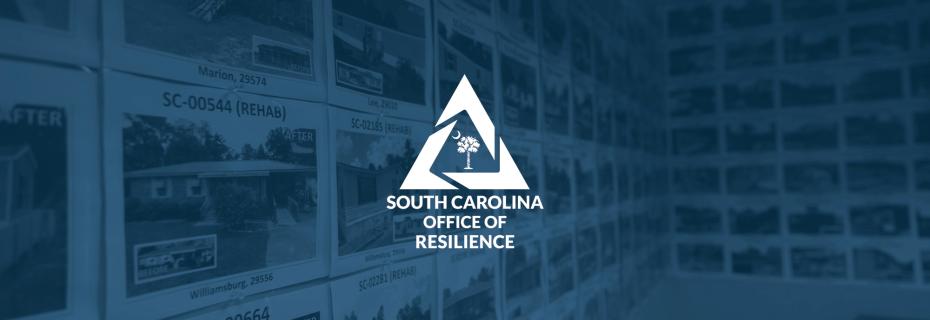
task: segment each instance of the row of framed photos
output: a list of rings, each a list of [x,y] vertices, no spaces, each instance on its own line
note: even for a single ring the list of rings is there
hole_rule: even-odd
[[[734,238],[779,238],[784,236],[799,239],[809,238],[825,241],[840,240],[846,236],[864,240],[913,240],[930,237],[930,204],[915,203],[911,205],[893,200],[861,200],[845,206],[841,201],[831,201],[820,198],[806,199],[802,197],[797,199],[765,200],[746,201],[727,205],[681,203],[674,206],[673,213],[674,231],[681,236],[692,236],[724,239],[728,236]]]
[[[0,194],[1,221],[6,236],[2,270],[13,285],[0,292],[10,317],[101,316],[113,318],[163,318],[296,285],[332,279],[333,295],[360,294],[335,292],[356,286],[334,285],[341,278],[362,277],[357,273],[370,268],[393,268],[401,261],[434,254],[412,248],[412,236],[428,232],[417,221],[429,212],[391,212],[380,200],[395,192],[431,128],[429,124],[300,100],[286,99],[170,81],[110,70],[101,72],[4,60],[0,66],[13,72],[0,79],[9,90],[0,106],[0,166],[0,180],[14,186]],[[667,261],[658,254],[662,233],[661,189],[648,182],[663,168],[651,154],[584,144],[572,146],[521,139],[503,134],[531,187],[546,200],[546,213],[517,213],[513,220],[530,236],[560,226],[590,225],[615,215],[622,206],[641,206],[639,217],[624,234],[637,237],[626,245],[637,248],[631,264],[642,270],[660,270]],[[592,234],[567,229],[568,248],[575,251],[574,239]],[[96,274],[106,274],[106,286],[98,286]],[[105,310],[98,310],[98,297],[105,297]],[[450,161],[461,162],[461,155],[455,153]],[[411,271],[415,279],[429,274]],[[618,272],[603,272],[603,276],[618,276]],[[59,89],[49,92],[48,83]]]
[[[595,121],[613,122],[608,105],[624,103],[615,89],[621,76],[630,75],[658,82],[650,70],[628,69],[637,53],[624,53],[615,44],[614,30],[591,10],[565,11],[566,1],[527,2],[506,0],[481,2],[409,0],[371,1],[271,1],[255,3],[244,1],[138,1],[102,0],[99,9],[91,5],[77,6],[67,1],[52,6],[16,2],[9,17],[0,16],[3,33],[21,44],[0,48],[0,54],[109,69],[218,88],[335,105],[356,110],[427,122],[446,102],[463,75],[467,76],[490,113],[516,134],[538,137],[541,132],[593,140],[595,135],[613,139],[611,126],[595,129]],[[101,24],[103,32],[99,35],[95,32]]]
[[[802,24],[771,30],[759,30],[730,38],[712,38],[679,42],[672,41],[666,57],[668,66],[667,73],[673,79],[696,79],[727,74],[740,74],[760,69],[801,68],[810,63],[827,63],[832,64],[857,63],[874,58],[923,60],[930,46],[930,16],[916,14],[912,12],[903,12],[897,17],[876,16],[851,24],[844,20],[812,26]]]
[[[866,244],[849,246],[837,243],[826,243],[818,241],[801,242],[794,244],[779,244],[775,242],[741,242],[731,241],[725,242],[710,240],[692,239],[678,241],[676,245],[676,258],[677,270],[684,274],[695,275],[725,275],[761,279],[788,279],[800,281],[823,281],[833,283],[845,282],[874,285],[924,286],[930,284],[930,249],[916,249],[912,246],[889,244]]]
[[[685,196],[769,196],[780,195],[806,197],[823,197],[850,195],[865,196],[891,196],[930,192],[930,178],[928,174],[930,162],[927,158],[918,158],[911,163],[907,154],[897,154],[905,159],[893,159],[889,157],[865,157],[838,162],[834,159],[817,158],[791,161],[786,161],[780,165],[773,162],[759,159],[733,161],[727,161],[722,164],[704,165],[697,163],[672,166],[670,175],[673,194]]]
[[[912,112],[884,110],[860,112],[839,116],[820,116],[798,119],[804,113],[795,113],[774,118],[728,119],[720,121],[674,125],[670,127],[671,154],[677,156],[729,157],[734,158],[763,154],[784,153],[794,153],[798,155],[789,159],[803,160],[803,154],[812,154],[830,152],[853,155],[864,154],[863,150],[878,149],[917,149],[930,145],[930,112],[921,110]]]
[[[670,3],[665,12],[666,37],[673,39],[683,39],[750,32],[758,32],[758,29],[802,24],[811,24],[837,18],[848,19],[862,16],[867,17],[881,15],[887,16],[910,10],[918,10],[930,2],[923,0],[903,0],[881,1],[857,0],[728,0],[726,1],[706,1],[695,3]]]
[[[924,286],[930,282],[930,250],[920,242],[930,234],[927,203],[920,198],[930,190],[930,159],[925,156],[930,141],[926,103],[930,89],[930,66],[925,53],[930,46],[930,16],[926,16],[927,1],[791,0],[739,0],[672,5],[667,12],[669,89],[666,93],[668,117],[670,181],[673,197],[671,226],[675,236],[675,262],[678,273],[690,275],[885,285]]]
[[[786,68],[775,70],[771,73],[761,72],[701,81],[675,81],[667,94],[667,108],[669,118],[677,122],[692,120],[699,122],[703,118],[715,116],[773,112],[809,112],[832,108],[847,108],[835,110],[839,113],[847,113],[849,107],[898,108],[920,105],[925,99],[930,98],[930,62],[920,61],[910,64],[855,65],[851,64],[831,65],[819,65],[815,68]]]
[[[499,251],[446,251],[397,261],[344,276],[310,283],[281,293],[262,294],[240,301],[226,303],[182,315],[186,319],[199,319],[231,317],[249,312],[262,314],[282,308],[286,314],[317,314],[322,319],[349,319],[388,318],[409,319],[455,319],[463,316],[485,319],[533,319],[552,315],[590,319],[616,319],[625,318],[667,267],[669,262],[667,249],[657,246],[634,251],[631,247],[633,241],[619,237],[617,219],[609,218],[589,225],[555,229],[545,236],[523,224],[513,231],[523,239],[516,249]],[[303,300],[288,306],[284,303]]]

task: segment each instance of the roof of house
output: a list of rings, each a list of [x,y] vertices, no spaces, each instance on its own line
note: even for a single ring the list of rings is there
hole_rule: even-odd
[[[295,172],[302,172],[309,171],[311,167],[298,165],[271,160],[229,160],[227,161],[213,161],[191,162],[184,163],[132,171],[125,174],[125,178],[154,177],[191,176],[209,177],[238,176],[260,176],[272,173]]]

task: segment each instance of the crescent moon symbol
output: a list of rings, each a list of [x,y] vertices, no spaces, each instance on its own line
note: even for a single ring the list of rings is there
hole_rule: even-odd
[[[456,130],[456,135],[455,135],[450,138],[455,139],[459,139],[461,136],[461,132],[458,130]]]

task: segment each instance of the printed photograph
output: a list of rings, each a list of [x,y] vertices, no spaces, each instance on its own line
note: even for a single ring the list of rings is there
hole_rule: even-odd
[[[338,256],[343,256],[387,246],[397,243],[412,240],[415,234],[423,232],[421,221],[425,212],[414,212],[410,210],[387,210],[384,202],[387,196],[402,193],[399,188],[418,152],[415,148],[412,140],[408,137],[393,135],[374,134],[337,130],[335,137],[335,143],[337,147],[336,162],[338,251]]]
[[[576,206],[579,211],[591,209],[595,209],[597,205],[596,194],[596,183],[595,179],[596,171],[594,160],[589,154],[582,152],[577,154],[573,161],[575,190],[576,198]]]
[[[853,25],[849,27],[849,36],[848,41],[850,54],[854,56],[862,56],[883,54],[886,55],[907,52],[910,48],[910,27],[908,21],[904,20],[886,21],[865,23]]]
[[[722,245],[705,243],[679,243],[677,246],[677,262],[680,271],[687,272],[694,272],[701,273],[714,272],[719,273],[725,271],[724,254],[724,249]]]
[[[629,170],[627,166],[620,164],[618,164],[616,168],[617,170],[617,198],[619,202],[626,201],[631,197],[630,176]]]
[[[538,128],[537,77],[536,69],[537,65],[527,63],[533,63],[537,61],[522,61],[518,58],[505,53],[500,54],[501,75],[502,113],[502,123],[508,127],[531,131],[536,131]],[[531,2],[525,0],[519,2]],[[506,0],[500,2],[508,2]]]
[[[0,280],[3,284],[0,288],[0,318],[17,318],[66,309],[68,289],[69,223],[71,218],[68,211],[68,143],[67,139],[68,119],[65,109],[60,107],[28,104],[0,105]]]
[[[594,123],[595,119],[594,108],[594,99],[593,84],[589,81],[580,81],[577,77],[572,79],[572,115],[571,113],[573,137],[585,141],[592,141],[594,134]]]
[[[870,69],[862,70],[848,77],[849,79],[843,87],[844,97],[844,101],[852,103],[861,102],[870,102],[894,99],[900,99],[903,95],[904,90],[903,73],[901,69],[893,68]]]
[[[747,206],[732,208],[729,209],[729,229],[731,234],[736,235],[777,235],[781,232],[781,227],[779,207],[775,206],[760,206]]]
[[[602,319],[602,309],[600,300],[600,296],[594,292],[586,292],[579,300],[578,310],[581,313],[579,317],[581,319]]]
[[[895,114],[864,114],[862,115],[850,115],[845,118],[845,130],[846,142],[848,146],[868,147],[903,145],[907,143],[906,130],[906,120],[899,115]]]
[[[630,115],[628,111],[618,107],[622,100],[618,98],[614,101],[615,106],[613,114],[614,134],[613,141],[614,139],[614,145],[618,147],[628,147],[630,144]]]
[[[919,30],[918,39],[919,47],[924,48],[930,47],[930,18],[923,18],[919,23]],[[926,3],[926,1],[923,2]]]
[[[71,15],[71,0],[42,0],[40,1],[5,1],[0,4],[0,19],[5,19],[37,26],[61,30],[66,30],[70,29]]]
[[[472,17],[478,24],[487,24],[494,23],[494,15],[493,0],[468,0],[464,1],[454,0],[437,0],[436,5],[446,6],[456,11],[460,11],[462,15],[466,15]]]
[[[372,96],[387,98],[418,105],[426,105],[426,78],[425,52],[427,25],[427,9],[405,0],[385,0],[381,1],[361,0],[342,0],[333,2],[333,24],[332,28],[333,58],[335,65],[335,72],[332,76],[337,86]]]
[[[0,19],[5,19],[22,23],[60,30],[64,31],[70,29],[71,12],[72,5],[70,0],[50,0],[28,1],[17,1],[11,0],[0,3]]]
[[[840,9],[840,3],[832,0],[781,0],[782,18],[787,21],[796,21],[809,20],[836,15]]]
[[[720,149],[720,143],[718,139],[718,131],[716,126],[695,126],[693,127],[684,127],[672,129],[671,134],[673,153],[676,155],[697,155],[716,154]]]
[[[123,6],[125,43],[187,59],[299,79],[316,80],[318,73],[314,64],[314,55],[320,54],[314,46],[314,23],[313,0],[282,0],[260,1],[236,0],[125,0]]]
[[[127,292],[130,297],[249,271],[315,258],[318,238],[318,154],[315,129],[293,128],[255,122],[245,129],[240,122],[212,121],[195,121],[177,118],[131,114],[124,114],[122,124],[126,253],[127,259]]]
[[[808,204],[804,205],[793,206],[786,209],[788,227],[791,234],[816,236],[825,235],[840,235],[845,233],[845,218],[842,211],[837,205],[821,204]]]
[[[743,0],[723,5],[722,12],[722,20],[723,26],[732,29],[743,29],[771,24],[773,20],[773,6],[771,1],[759,0]]]
[[[924,277],[923,282],[926,284],[930,284],[930,250],[922,250],[921,253],[921,262],[922,270]]]
[[[727,125],[725,134],[728,153],[753,153],[774,152],[776,148],[776,123],[768,121],[754,121]]]
[[[619,284],[619,281],[616,281],[608,285],[601,289],[601,298],[605,305],[604,310],[605,315],[619,315],[624,313],[622,302],[624,298],[622,295]]]
[[[847,11],[856,13],[886,9],[894,7],[898,7],[906,4],[906,1],[880,1],[876,2],[867,0],[851,0],[847,2]]]
[[[591,35],[592,57],[592,62],[594,66],[593,74],[595,79],[603,88],[612,85],[611,73],[618,74],[622,74],[615,69],[620,68],[620,55],[611,36],[603,30],[605,25],[601,24],[595,26]]]
[[[495,103],[494,64],[493,59],[494,50],[493,43],[493,36],[488,32],[482,33],[482,29],[458,18],[448,9],[443,6],[437,6],[435,11],[437,16],[434,37],[436,42],[437,58],[435,67],[437,75],[437,95],[439,99],[436,109],[440,114],[464,75],[468,80],[488,114],[493,120],[496,112]],[[469,1],[461,1],[463,5]]]
[[[600,247],[599,254],[602,269],[609,277],[613,269],[609,269],[618,263],[620,256],[618,245],[617,227],[614,220],[603,222],[599,224],[599,242]]]
[[[908,181],[907,164],[902,162],[881,160],[848,161],[846,165],[847,190],[852,193],[865,194],[884,194],[903,193],[908,190]]]
[[[784,191],[787,193],[800,194],[804,195],[815,194],[835,193],[841,191],[840,176],[840,168],[837,163],[814,161],[807,162],[787,163],[783,165]]]
[[[683,167],[674,169],[672,183],[674,191],[679,194],[717,194],[721,193],[720,173],[718,168],[714,167]]]
[[[623,260],[631,254],[633,247],[632,241],[633,237],[633,219],[627,212],[619,212],[618,227],[620,238],[620,243],[621,257],[625,257]]]
[[[497,293],[496,280],[497,251],[484,250],[480,251],[456,250],[440,251],[437,255],[438,274],[451,276],[437,276],[441,302],[443,319],[454,320],[490,320],[497,319],[496,310],[497,303],[496,298]]]
[[[731,166],[726,169],[727,189],[728,194],[735,195],[747,195],[776,194],[779,190],[779,186],[777,174],[777,168],[773,165],[763,165],[743,165]]]
[[[712,114],[716,112],[717,95],[715,87],[710,85],[701,85],[697,86],[673,89],[668,95],[667,106],[670,117],[691,117]]]
[[[497,22],[497,29],[506,36],[514,40],[527,44],[527,49],[536,48],[537,23],[536,12],[537,1],[529,0],[496,0],[498,17]]]
[[[524,195],[531,196],[545,193],[542,183],[543,173],[543,157],[541,149],[541,144],[537,143],[504,137],[511,155],[517,167],[519,168],[524,180],[529,188],[528,190],[505,190],[501,192],[506,195]],[[537,210],[518,210],[506,210],[502,213],[510,215],[508,223],[516,222],[525,217],[534,218],[529,215],[535,215],[539,217]],[[549,207],[548,197],[543,203],[544,207]],[[515,212],[515,214],[510,214],[510,212]]]
[[[913,251],[897,248],[860,247],[853,250],[853,273],[856,280],[872,281],[879,282],[910,283],[915,282],[915,260]]]
[[[801,108],[807,108],[821,106],[828,106],[836,104],[837,100],[837,96],[836,87],[833,81],[829,76],[820,74],[813,74],[811,75],[800,75],[786,79],[780,80],[780,95],[782,107]]]
[[[570,53],[569,30],[567,13],[569,13],[566,2],[557,0],[542,0],[539,2],[540,10],[540,46],[544,59],[552,61],[568,61]]]
[[[849,217],[851,233],[858,236],[906,236],[910,234],[911,228],[911,220],[910,211],[907,205],[901,204],[894,204],[883,203],[879,204],[857,205],[849,207]]]
[[[745,111],[774,109],[774,96],[773,81],[769,79],[760,79],[758,80],[744,81],[727,83],[722,86],[723,102],[723,109],[727,111]]]
[[[918,112],[913,115],[914,133],[914,142],[918,144],[930,144],[930,112]]]
[[[550,152],[546,152],[543,158],[545,189],[545,205],[546,210],[549,215],[560,215],[571,214],[573,210],[572,197],[573,191],[572,185],[571,172],[574,168],[572,159],[564,155],[554,154]]]
[[[911,94],[913,97],[924,98],[930,98],[930,63],[914,64],[910,69]],[[930,48],[930,17],[924,23],[926,41],[925,46]]]
[[[791,248],[791,262],[792,274],[794,277],[807,279],[843,279],[847,278],[847,256],[846,252],[840,249],[823,247],[801,246]]]
[[[921,238],[930,238],[930,203],[925,204],[915,204],[916,226],[917,232],[917,236]]]
[[[550,303],[554,302],[571,291],[575,289],[574,268],[574,261],[572,237],[571,233],[565,233],[548,239],[546,244],[547,250],[547,268],[548,294]]]
[[[570,37],[571,59],[572,71],[585,75],[592,75],[592,61],[591,26],[585,17],[581,16],[578,11],[568,10],[570,29]]]
[[[542,80],[543,91],[542,95],[543,117],[543,128],[547,134],[565,136],[569,136],[569,128],[571,100],[571,82],[567,75],[549,68],[543,67]]]
[[[775,64],[776,60],[776,52],[775,39],[762,37],[760,38],[754,37],[734,41],[727,43],[724,51],[725,63],[725,68],[731,70],[770,66]]]
[[[813,151],[835,149],[839,147],[839,129],[840,125],[837,120],[829,119],[817,118],[805,120],[792,118],[790,121],[784,121],[780,122],[782,138],[782,148],[786,151]]]
[[[781,277],[783,274],[782,259],[782,248],[774,246],[757,246],[747,245],[731,251],[731,269],[734,274],[761,277]]]
[[[579,287],[584,286],[588,281],[593,279],[598,272],[599,263],[598,258],[598,226],[593,224],[588,226],[577,228],[575,242],[576,246],[575,250],[576,258],[575,260]]]
[[[783,39],[783,47],[784,61],[789,64],[794,63],[805,63],[827,61],[837,59],[841,53],[841,43],[842,35],[840,31],[805,28],[801,30],[786,34]],[[791,0],[787,1],[783,1],[785,10],[788,2],[794,2],[799,0]]]
[[[597,154],[597,171],[596,175],[598,191],[598,201],[602,209],[616,204],[616,197],[617,193],[615,189],[617,181],[615,173],[615,168],[614,155],[616,154],[602,152]]]
[[[666,27],[669,37],[673,38],[690,37],[714,32],[715,18],[713,4],[704,4],[678,7],[670,9],[667,13],[667,22]]]
[[[674,207],[675,232],[682,234],[722,234],[723,216],[719,209],[714,207],[694,205],[679,205]]]
[[[673,77],[680,76],[692,75],[711,72],[715,70],[716,66],[715,60],[716,58],[714,47],[710,45],[691,45],[670,50],[668,54],[668,74]]]
[[[914,171],[915,189],[919,191],[930,191],[930,158],[926,158],[921,160],[916,160],[914,166]]]
[[[414,260],[406,261],[358,273],[332,281],[333,319],[344,320],[382,320],[386,319],[407,320],[431,320],[435,302],[436,290],[434,278],[435,272],[432,258],[422,258]]]
[[[521,238],[525,239],[517,243],[514,249],[503,251],[505,276],[504,280],[506,313],[504,318],[511,319],[532,319],[532,315],[546,304],[543,288],[543,261],[542,242],[530,236]]]

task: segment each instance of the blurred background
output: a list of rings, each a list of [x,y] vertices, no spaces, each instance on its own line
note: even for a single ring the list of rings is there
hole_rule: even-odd
[[[0,0],[0,121],[0,319],[603,319],[806,319],[930,320],[930,40],[930,1],[920,0],[532,1],[528,0],[99,0]],[[508,215],[510,224],[498,232],[516,235],[516,250],[415,250],[413,236],[432,232],[465,234],[457,230],[427,230],[419,223],[424,215],[468,212],[383,209],[386,196],[419,193],[398,189],[429,134],[445,125],[435,122],[465,75],[528,184],[530,191],[456,191],[441,194],[540,195],[546,210],[487,210],[477,214]],[[433,173],[499,170],[487,141],[472,151],[458,153],[453,140],[439,153]],[[452,119],[460,137],[478,137],[473,119],[462,113]]]

